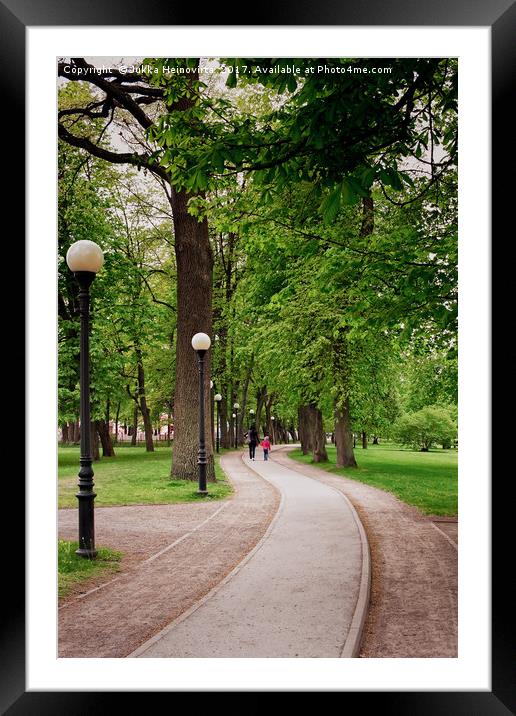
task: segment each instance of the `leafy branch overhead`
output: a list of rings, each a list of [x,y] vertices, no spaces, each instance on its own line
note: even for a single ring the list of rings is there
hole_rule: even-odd
[[[384,60],[391,70],[388,74],[355,73],[356,67],[372,69],[379,60],[290,60],[226,59],[221,62],[231,70],[226,83],[236,94],[239,88],[257,84],[276,94],[277,99],[270,111],[254,116],[241,112],[223,96],[214,97],[203,92],[204,83],[198,82],[198,102],[186,110],[176,111],[180,97],[188,92],[189,80],[163,71],[173,60],[164,58],[150,81],[171,98],[172,106],[148,131],[149,138],[160,146],[152,157],[170,172],[173,183],[193,193],[215,187],[220,179],[233,173],[252,172],[253,180],[264,186],[274,185],[277,190],[300,181],[309,181],[319,190],[322,199],[321,208],[327,222],[333,219],[341,205],[355,202],[377,184],[397,192],[413,184],[409,163],[431,153],[431,181],[435,181],[442,169],[456,161],[457,145],[457,66],[451,60]],[[336,81],[335,75],[309,72],[324,63],[326,68],[342,70]],[[278,74],[277,70],[295,64],[301,75]],[[438,146],[441,157],[439,161],[433,152]]]

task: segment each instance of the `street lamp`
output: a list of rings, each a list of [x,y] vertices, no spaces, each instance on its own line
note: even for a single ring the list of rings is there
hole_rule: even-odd
[[[249,430],[251,426],[252,425],[255,413],[254,409],[250,409],[249,412]]]
[[[198,455],[199,477],[199,487],[198,494],[203,495],[208,495],[206,484],[206,469],[207,461],[205,441],[205,407],[204,384],[204,361],[205,355],[211,344],[211,338],[206,334],[201,332],[195,334],[191,341],[192,347],[196,352],[198,360],[199,378],[199,444]]]
[[[239,403],[235,402],[233,406],[235,412],[233,416],[235,419],[235,449],[238,448],[238,415]]]
[[[219,453],[219,449],[220,441],[219,437],[220,421],[220,403],[222,399],[222,395],[217,393],[214,397],[215,402],[217,407],[216,424],[216,452]]]
[[[271,416],[272,426],[272,436],[273,440],[272,441],[274,445],[275,443],[275,433],[274,426],[275,416]]]
[[[66,261],[79,284],[80,340],[80,466],[78,486],[80,491],[75,495],[78,499],[79,527],[79,547],[75,552],[80,556],[91,559],[96,557],[94,530],[94,500],[97,494],[93,491],[94,483],[94,472],[92,468],[90,421],[89,348],[89,288],[104,261],[103,252],[97,244],[88,240],[81,240],[71,245],[66,256]]]

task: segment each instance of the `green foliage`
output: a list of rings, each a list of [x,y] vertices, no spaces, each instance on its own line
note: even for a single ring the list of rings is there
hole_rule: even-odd
[[[152,365],[146,383],[147,400],[154,413],[169,412],[174,383],[175,353],[175,264],[171,248],[172,228],[169,220],[155,221],[154,215],[165,214],[154,194],[135,182],[135,170],[115,168],[59,141],[59,326],[59,366],[58,401],[60,422],[76,421],[79,410],[79,341],[78,286],[64,259],[70,245],[81,238],[97,242],[104,252],[105,262],[91,287],[91,324],[90,341],[91,409],[92,419],[104,418],[109,400],[112,419],[118,407],[123,414],[132,415],[133,403],[127,392],[135,393],[138,352],[144,366]],[[75,106],[86,99],[84,85],[71,82],[60,91],[60,107]],[[84,133],[92,132],[95,126],[84,125]]]
[[[418,411],[400,416],[393,427],[392,432],[396,439],[403,445],[409,445],[416,449],[427,451],[435,444],[440,444],[448,446],[457,438],[457,428],[452,416],[452,411],[447,407],[435,405],[437,406],[427,406]]]
[[[158,145],[153,158],[167,169],[174,185],[193,194],[217,189],[222,177],[229,177],[239,172],[252,172],[254,182],[268,189],[262,194],[265,204],[271,190],[281,193],[294,182],[307,181],[316,186],[321,194],[320,210],[327,224],[334,219],[341,205],[352,204],[369,193],[373,185],[388,187],[398,193],[415,183],[402,161],[418,156],[440,143],[454,163],[456,152],[456,62],[448,59],[389,59],[390,72],[374,73],[378,60],[335,58],[318,59],[258,58],[222,58],[220,71],[228,73],[224,91],[214,89],[191,74],[165,73],[164,66],[186,70],[189,60],[148,58],[145,62],[154,68],[149,82],[164,89],[168,111],[158,117],[148,133],[149,139]],[[242,92],[261,87],[275,98],[268,108],[262,104],[257,114],[241,103]]]
[[[295,422],[299,404],[314,401],[323,412],[326,429],[332,430],[334,409],[349,400],[354,431],[385,435],[399,416],[435,404],[455,404],[457,399],[457,151],[456,60],[433,58],[388,60],[392,73],[361,73],[378,65],[378,59],[221,58],[210,61],[216,72],[205,82],[196,77],[197,58],[147,58],[149,84],[164,90],[164,102],[156,105],[147,138],[152,142],[153,159],[167,169],[174,188],[189,191],[189,213],[209,223],[213,255],[213,326],[220,339],[211,352],[212,375],[230,411],[233,399],[255,408],[261,400],[268,412]],[[154,420],[171,409],[175,367],[175,263],[170,215],[128,170],[109,170],[75,150],[62,146],[63,193],[60,197],[60,254],[76,237],[93,238],[106,250],[106,263],[92,288],[92,404],[94,416],[102,416],[108,398],[128,417],[133,409],[126,388],[133,392],[138,354],[145,365],[147,395]],[[78,414],[78,332],[73,278],[60,266],[60,291],[69,314],[60,318],[60,414],[64,418]],[[81,125],[81,131],[95,133],[98,119]],[[60,100],[74,106],[75,98],[70,94]],[[332,73],[315,71],[322,62]]]

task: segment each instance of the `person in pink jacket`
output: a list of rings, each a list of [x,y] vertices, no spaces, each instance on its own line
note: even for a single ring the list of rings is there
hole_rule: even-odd
[[[265,436],[261,443],[261,448],[262,446],[264,456],[264,460],[267,461],[268,459],[268,454],[271,447],[271,444],[268,436]]]

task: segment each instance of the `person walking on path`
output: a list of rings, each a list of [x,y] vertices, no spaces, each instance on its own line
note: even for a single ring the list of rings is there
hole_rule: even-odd
[[[263,450],[264,458],[265,461],[268,461],[268,454],[270,450],[271,446],[271,444],[268,436],[265,436],[261,444]]]
[[[248,436],[249,442],[249,456],[251,460],[255,461],[255,453],[256,447],[259,442],[259,438],[256,427],[253,423],[250,428]]]

